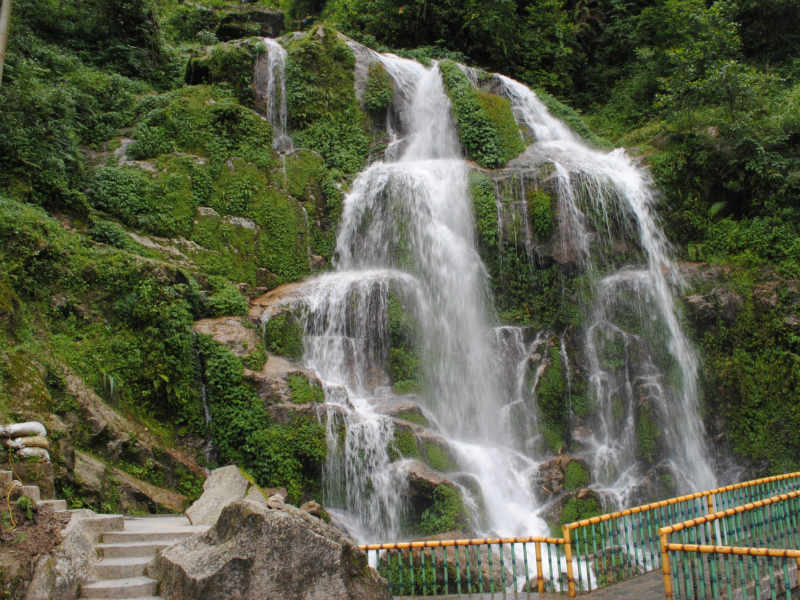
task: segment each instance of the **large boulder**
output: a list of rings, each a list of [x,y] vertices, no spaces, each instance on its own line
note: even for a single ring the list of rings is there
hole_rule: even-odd
[[[350,540],[333,527],[295,507],[275,503],[273,508],[246,501],[231,504],[223,510],[216,524],[206,534],[192,538],[164,550],[157,559],[154,569],[161,582],[160,593],[165,600],[187,600],[201,598],[221,598],[235,600],[390,600],[387,583],[368,565],[366,555]]]
[[[203,495],[186,510],[186,514],[193,525],[214,525],[224,508],[230,504],[244,499],[251,484],[241,473],[237,465],[230,465],[213,470],[205,482]]]

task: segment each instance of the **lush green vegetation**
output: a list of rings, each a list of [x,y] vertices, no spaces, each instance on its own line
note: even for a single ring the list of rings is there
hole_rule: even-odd
[[[460,138],[468,157],[474,160],[481,166],[489,168],[500,167],[525,149],[508,100],[476,89],[458,65],[451,61],[444,61],[438,64],[445,87],[452,103],[454,115]]]

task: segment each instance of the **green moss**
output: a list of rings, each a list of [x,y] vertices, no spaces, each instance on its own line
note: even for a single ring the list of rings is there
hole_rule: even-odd
[[[451,101],[459,136],[469,158],[486,168],[495,168],[500,167],[525,149],[508,101],[490,94],[479,93],[456,63],[449,61],[442,61],[439,66],[447,93]]]
[[[654,464],[657,458],[659,431],[652,414],[652,409],[646,405],[640,405],[637,410],[636,415],[636,433],[637,451],[639,458],[649,464]]]
[[[596,498],[591,496],[581,499],[574,497],[570,498],[564,506],[561,512],[559,520],[561,524],[565,524],[593,517],[602,514],[602,507]]]
[[[364,99],[365,108],[372,113],[379,113],[386,110],[390,106],[392,102],[394,91],[392,80],[385,68],[380,62],[374,62],[369,67],[367,83]]]
[[[284,356],[296,361],[301,360],[303,355],[303,328],[292,313],[281,313],[270,318],[264,325],[264,337],[266,349],[270,352]]]
[[[196,85],[187,87],[162,95],[158,101],[143,102],[138,110],[142,116],[133,132],[136,141],[128,147],[128,156],[137,159],[148,159],[177,150],[210,158],[213,171],[218,172],[229,158],[236,156],[266,169],[274,165],[272,149],[272,128],[259,114],[238,104],[228,91],[217,86]]]
[[[291,502],[297,502],[304,498],[311,497],[319,491],[322,465],[327,452],[324,427],[315,421],[300,418],[286,426],[272,423],[261,401],[251,387],[244,381],[242,362],[225,347],[202,335],[198,339],[199,350],[205,365],[205,376],[208,401],[212,414],[212,425],[214,440],[222,461],[237,463],[251,473],[261,487],[286,487]]]
[[[498,139],[501,165],[506,163],[520,154],[526,149],[509,100],[500,96],[479,90],[477,90],[480,103],[492,124]]]
[[[564,489],[568,491],[572,491],[585,488],[589,482],[589,474],[585,467],[580,462],[573,460],[567,466],[564,479]]]
[[[497,212],[494,185],[489,177],[477,171],[470,171],[468,182],[473,204],[473,208],[478,236],[481,247],[496,253],[498,244],[498,229]]]
[[[423,390],[420,382],[413,380],[400,380],[402,381],[397,381],[392,384],[392,388],[395,394],[414,394],[419,393]]]
[[[567,417],[567,402],[564,377],[562,370],[561,356],[558,347],[554,346],[548,350],[550,362],[539,380],[536,392],[536,400],[541,422],[545,423],[552,436],[557,435],[560,440],[564,440],[566,435]],[[552,446],[553,439],[548,439],[548,445]],[[559,442],[558,447],[562,446],[563,442]]]
[[[400,419],[413,423],[424,426],[428,426],[429,424],[428,420],[417,410],[408,410],[399,412],[395,416]]]
[[[304,149],[298,149],[286,158],[285,172],[287,189],[291,195],[298,199],[309,200],[312,196],[321,197],[321,186],[325,173],[324,162],[320,154]]]
[[[311,381],[304,375],[300,373],[291,373],[288,378],[288,383],[291,393],[292,401],[298,404],[316,403],[320,403],[324,402],[324,393],[322,387],[316,383]]]
[[[458,466],[455,460],[448,450],[440,445],[429,441],[423,441],[422,446],[422,454],[425,462],[434,470],[446,473],[458,470]]]
[[[533,231],[540,240],[548,240],[552,236],[554,229],[553,199],[548,193],[538,189],[532,189],[528,191],[526,200],[528,207],[528,212]]]
[[[433,492],[433,504],[423,511],[420,519],[419,532],[425,535],[434,535],[442,532],[466,529],[470,521],[460,493],[457,489],[447,485],[443,484],[436,487]]]
[[[416,436],[409,429],[403,428],[395,431],[394,439],[390,444],[388,450],[390,457],[394,460],[401,458],[421,458]]]

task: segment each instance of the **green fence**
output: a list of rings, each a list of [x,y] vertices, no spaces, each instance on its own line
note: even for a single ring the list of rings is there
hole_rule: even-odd
[[[662,527],[694,519],[718,510],[800,489],[800,473],[790,473],[741,483],[661,501],[564,525],[565,546],[575,560],[568,562],[569,578],[575,582],[570,591],[572,596],[578,591],[595,589],[660,568],[662,557],[660,546],[659,531]]]
[[[748,503],[660,529],[660,537],[665,593],[667,599],[769,598],[773,600],[780,596],[791,600],[793,589],[797,588],[798,564],[800,557],[800,491],[793,491],[770,498]]]
[[[396,596],[411,595],[415,596],[507,592],[567,592],[567,576],[565,566],[564,540],[560,538],[528,537],[518,538],[435,540],[361,546],[367,553],[370,562],[389,583],[392,594]]]
[[[659,531],[672,524],[693,521],[751,503],[800,490],[800,472],[750,481],[640,506],[564,525],[562,538],[535,537],[495,539],[436,540],[366,545],[360,547],[369,554],[370,563],[389,581],[393,595],[436,595],[505,592],[547,592],[568,593],[571,597],[661,568],[664,554]],[[681,540],[682,544],[724,545],[739,540],[753,546],[748,536],[769,534],[770,545],[781,543],[772,530],[769,519],[778,519],[765,513],[755,519],[768,519],[758,527],[744,517],[720,523],[708,530],[708,537]],[[748,563],[747,570],[765,573],[778,568],[764,561],[792,557],[732,553],[727,554]],[[684,582],[688,572],[692,580],[704,577],[701,589],[713,593],[711,567],[701,569],[699,563],[680,572]],[[781,574],[775,576],[776,585],[797,577],[795,564],[780,565]],[[740,585],[731,583],[731,589],[744,590]],[[690,533],[687,529],[686,535],[700,536],[699,530]],[[715,572],[714,581],[719,582],[720,575]]]

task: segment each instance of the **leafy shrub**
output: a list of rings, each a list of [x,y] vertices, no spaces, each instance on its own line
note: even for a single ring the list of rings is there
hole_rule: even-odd
[[[101,219],[94,219],[87,232],[93,240],[123,249],[126,249],[132,246],[130,237],[125,230],[121,226],[114,222]]]
[[[528,214],[537,237],[542,240],[548,240],[552,236],[554,229],[553,200],[551,196],[546,192],[536,189],[530,189],[526,200],[528,205]]]
[[[270,318],[264,325],[264,334],[265,346],[269,352],[287,357],[295,361],[301,360],[304,352],[303,343],[303,328],[292,313],[281,313]]]
[[[360,110],[355,96],[353,68],[355,60],[351,50],[333,31],[325,28],[314,28],[302,38],[292,41],[287,48],[288,57],[286,69],[287,103],[290,128],[294,130],[293,137],[297,145],[313,150],[321,154],[329,168],[338,169],[345,173],[354,173],[362,168],[368,152],[370,140],[366,130],[365,116]]]
[[[298,373],[289,374],[288,382],[292,397],[292,401],[299,404],[316,403],[320,403],[324,402],[324,393],[322,387],[315,382],[311,382],[305,375]]]
[[[208,312],[208,316],[213,317],[236,315],[242,316],[246,315],[249,305],[245,297],[244,298],[236,287],[226,280],[218,276],[213,276],[208,279],[213,288],[213,293],[206,299],[206,305]]]
[[[433,492],[433,504],[423,511],[420,519],[419,530],[423,535],[432,535],[443,532],[464,529],[468,526],[468,516],[460,492],[456,489],[444,484],[436,487]]]
[[[589,484],[589,473],[580,462],[574,460],[568,463],[565,473],[564,482],[564,489],[568,491],[572,491],[584,488]]]
[[[379,113],[385,110],[391,105],[394,91],[392,80],[385,68],[380,62],[375,62],[370,65],[368,73],[368,77],[366,91],[364,98],[365,109],[373,113]]]

